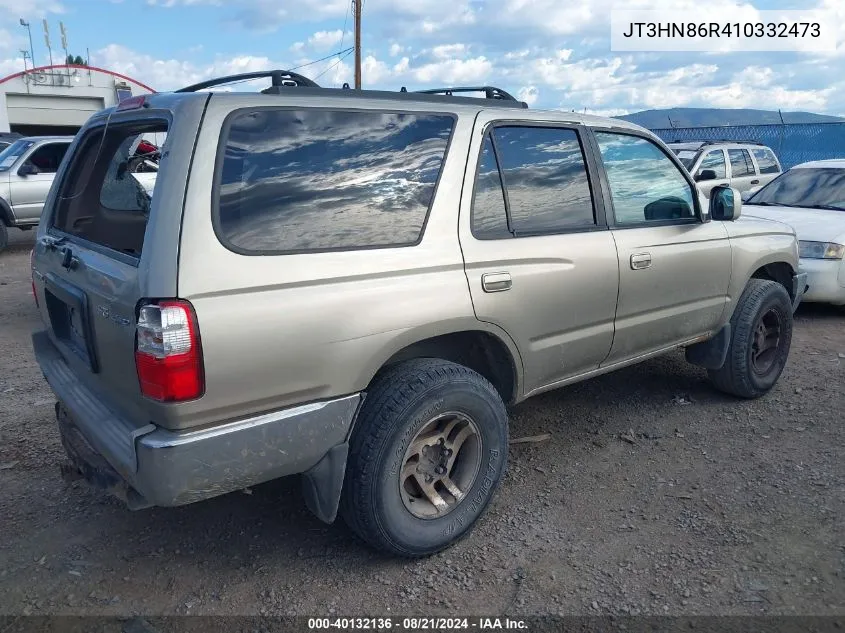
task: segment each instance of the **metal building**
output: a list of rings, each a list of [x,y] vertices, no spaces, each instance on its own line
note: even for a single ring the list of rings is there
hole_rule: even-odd
[[[39,135],[63,135],[74,134],[94,112],[115,105],[126,97],[155,92],[152,88],[125,75],[101,68],[75,65],[55,65],[32,68],[0,79],[0,132],[17,132],[26,136]]]

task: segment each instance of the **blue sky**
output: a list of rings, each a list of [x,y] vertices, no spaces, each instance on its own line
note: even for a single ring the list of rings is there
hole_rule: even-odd
[[[615,8],[691,9],[701,19],[735,16],[750,5],[732,0],[711,0],[706,3],[693,0],[363,0],[364,87],[397,89],[487,82],[517,93],[534,107],[574,109],[611,115],[651,108],[676,107],[744,107],[811,111],[845,116],[845,0],[757,0],[753,8],[819,10],[826,27],[838,30],[836,53],[621,53],[610,51],[610,9]],[[48,63],[40,20],[48,19],[54,48],[59,49],[59,20],[66,25],[71,53],[84,55],[90,49],[92,64],[128,74],[160,90],[167,90],[217,75],[301,65],[350,47],[352,22],[346,0],[0,0],[0,72],[4,75],[24,68],[19,49],[28,48],[26,30],[17,23],[21,16],[32,23],[37,63]],[[352,80],[352,57],[333,57],[300,70],[328,87]]]

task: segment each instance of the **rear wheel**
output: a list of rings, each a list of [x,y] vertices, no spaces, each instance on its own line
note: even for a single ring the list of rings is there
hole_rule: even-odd
[[[437,359],[419,359],[400,363],[377,377],[369,390],[352,437],[340,510],[347,524],[367,543],[382,551],[408,557],[425,556],[446,548],[466,534],[482,514],[493,495],[505,470],[507,458],[507,414],[500,396],[486,379],[466,367]]]
[[[710,370],[709,375],[717,388],[727,393],[745,398],[756,398],[765,394],[775,385],[783,370],[790,350],[793,325],[792,305],[789,295],[783,286],[771,280],[751,279],[739,300],[731,320],[731,341],[724,366],[717,370]]]

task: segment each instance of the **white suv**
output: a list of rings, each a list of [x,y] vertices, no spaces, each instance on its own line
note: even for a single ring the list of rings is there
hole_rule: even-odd
[[[703,195],[708,198],[713,187],[720,185],[728,185],[740,191],[744,198],[772,180],[782,172],[781,164],[773,151],[765,145],[751,141],[738,142],[726,141],[675,141],[667,144],[692,175]]]

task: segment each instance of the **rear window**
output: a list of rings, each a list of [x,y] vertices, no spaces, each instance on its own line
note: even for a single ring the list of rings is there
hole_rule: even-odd
[[[420,240],[454,125],[453,115],[315,110],[283,110],[264,108],[236,113],[224,130],[222,159],[218,165],[215,227],[222,242],[234,250],[248,254],[303,252],[413,245]]]
[[[165,122],[155,121],[138,123],[111,125],[104,129],[93,130],[84,137],[65,177],[60,190],[53,222],[55,229],[122,253],[140,258],[157,175],[160,153],[159,148],[166,138],[167,126]]]

